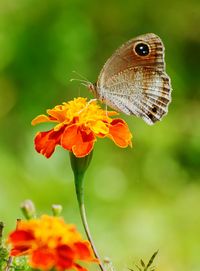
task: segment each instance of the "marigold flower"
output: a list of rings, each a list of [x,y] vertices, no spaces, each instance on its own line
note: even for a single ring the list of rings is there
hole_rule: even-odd
[[[95,100],[87,101],[87,99],[79,97],[71,101],[56,106],[52,109],[47,110],[48,115],[40,115],[33,119],[32,124],[33,125],[44,122],[52,122],[56,124],[54,128],[48,131],[37,133],[35,139],[35,150],[48,158],[52,155],[57,145],[61,145],[65,149],[71,151],[77,157],[83,157],[89,154],[92,150],[97,137],[102,138],[107,137],[113,140],[116,145],[122,148],[124,148],[131,144],[131,140],[132,136],[125,121],[121,119],[113,119],[110,117],[119,114],[113,111],[102,110]]]
[[[30,263],[30,267],[42,270],[51,270],[53,267],[55,270],[62,271],[68,269],[74,269],[80,271],[85,271],[87,270],[76,262],[81,260],[91,262],[99,262],[93,255],[89,241],[84,241],[74,225],[66,224],[62,218],[54,217],[44,215],[39,219],[33,219],[26,221],[20,221],[17,226],[17,229],[9,235],[8,242],[12,245],[11,256],[18,256],[25,255],[29,256]]]

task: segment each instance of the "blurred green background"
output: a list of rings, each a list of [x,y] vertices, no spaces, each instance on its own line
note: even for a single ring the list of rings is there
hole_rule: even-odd
[[[6,233],[14,228],[16,218],[22,216],[18,206],[24,199],[31,198],[35,203],[40,213],[50,213],[51,203],[63,204],[66,221],[77,224],[79,230],[83,231],[80,221],[74,190],[73,177],[67,152],[58,147],[51,159],[46,159],[34,151],[33,140],[36,131],[47,129],[47,125],[32,127],[30,123],[33,118],[47,109],[78,96],[92,97],[89,91],[76,82],[70,82],[71,78],[78,77],[72,73],[73,69],[95,83],[102,66],[115,49],[128,39],[147,32],[154,32],[162,38],[166,49],[167,72],[171,77],[173,89],[173,100],[170,106],[168,115],[159,123],[152,127],[145,124],[142,120],[132,117],[120,116],[126,119],[134,136],[132,149],[120,149],[108,140],[99,140],[95,146],[93,161],[87,173],[85,184],[86,202],[90,226],[97,246],[102,256],[110,256],[117,270],[126,270],[141,258],[146,260],[159,248],[159,254],[156,263],[161,271],[200,271],[200,265],[200,68],[200,0],[182,1],[144,1],[140,0],[130,1],[55,0],[16,0],[0,0],[0,119],[1,125],[0,144],[0,219],[6,223]]]

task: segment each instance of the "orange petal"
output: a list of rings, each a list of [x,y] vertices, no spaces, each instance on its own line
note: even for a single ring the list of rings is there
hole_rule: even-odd
[[[73,146],[75,145],[77,141],[81,140],[80,135],[78,132],[78,126],[75,124],[72,125],[67,127],[66,127],[62,135],[61,140],[61,146],[66,149],[70,151],[71,151]]]
[[[124,148],[128,146],[128,145],[132,146],[131,140],[132,136],[128,127],[126,123],[126,122],[121,119],[114,119],[111,123],[109,129],[109,133],[108,137],[109,137],[113,140],[116,145],[122,148]]]
[[[44,132],[40,132],[36,135],[35,140],[35,147],[36,151],[42,154],[47,158],[49,158],[53,153],[55,149],[56,145],[60,143],[60,139],[62,132],[62,130],[58,131],[50,130],[51,131]]]
[[[73,146],[72,151],[77,158],[81,158],[86,156],[92,151],[94,144],[94,143],[92,140],[91,142],[87,142],[80,144],[75,144],[77,145]]]
[[[66,108],[64,111],[62,108],[62,107],[61,105],[59,110],[59,106],[58,106],[54,109],[48,109],[47,112],[52,118],[57,120],[58,122],[62,122],[67,121],[66,116],[66,112],[67,112]]]
[[[40,115],[38,116],[32,120],[31,124],[34,125],[45,122],[53,121],[47,116],[45,115]]]
[[[95,140],[94,134],[92,132],[86,133],[86,131],[85,130],[81,130],[81,128],[75,124],[73,124],[65,129],[61,138],[61,146],[66,149],[73,152],[76,157],[83,157],[89,154],[93,148]]]

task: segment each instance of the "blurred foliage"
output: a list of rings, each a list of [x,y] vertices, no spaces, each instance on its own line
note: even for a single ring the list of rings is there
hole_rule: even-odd
[[[30,122],[37,115],[54,106],[79,95],[92,97],[89,91],[76,82],[69,82],[71,78],[77,77],[72,71],[80,73],[91,81],[95,81],[104,63],[117,47],[132,37],[149,32],[154,32],[162,38],[166,48],[167,73],[171,76],[173,91],[173,100],[169,108],[169,112],[162,122],[150,127],[138,118],[124,116],[133,132],[133,149],[120,150],[109,140],[100,141],[96,144],[93,159],[85,180],[86,192],[86,202],[89,220],[96,244],[102,255],[109,256],[118,270],[131,265],[143,256],[145,261],[154,250],[160,250],[156,265],[163,271],[200,270],[200,213],[198,209],[200,202],[200,80],[199,71],[200,49],[200,0],[185,1],[169,0],[157,1],[137,0],[133,1],[49,0],[0,0],[0,119],[1,123],[0,144],[0,218],[5,222],[7,230],[12,229],[16,218],[21,216],[19,209],[20,202],[27,198],[33,199],[41,212],[46,212],[52,203],[62,204],[64,208],[64,216],[69,222],[81,224],[75,199],[73,177],[67,153],[59,147],[52,158],[48,160],[36,153],[33,146],[34,133],[43,127],[31,127]]]

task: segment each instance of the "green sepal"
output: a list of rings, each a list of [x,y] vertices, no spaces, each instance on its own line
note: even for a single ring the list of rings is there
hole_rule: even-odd
[[[70,153],[70,159],[71,165],[74,175],[75,184],[77,197],[79,204],[83,203],[84,192],[83,189],[83,182],[84,176],[86,171],[89,166],[92,159],[93,152],[92,152],[86,156],[85,156],[81,158],[77,158],[71,151]]]

